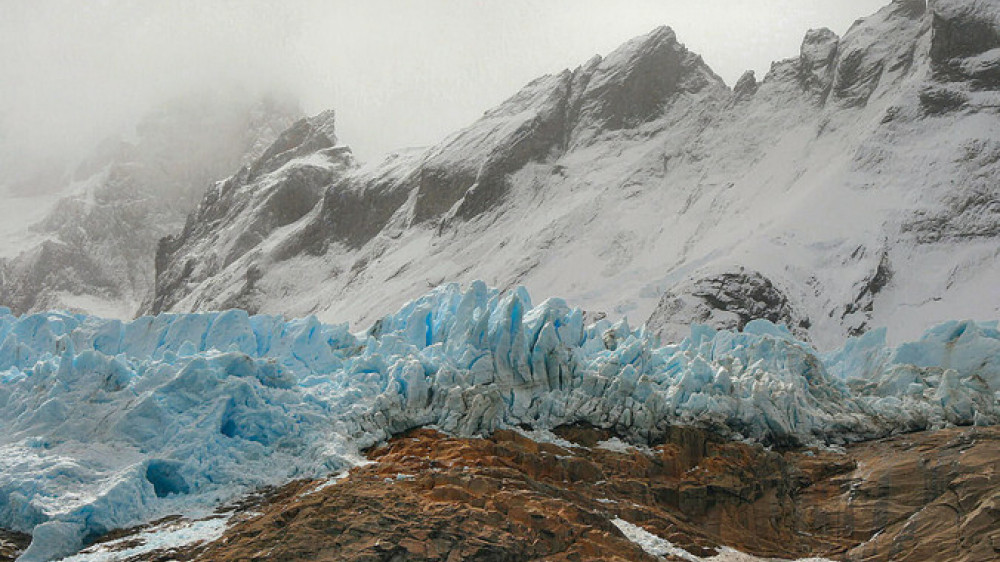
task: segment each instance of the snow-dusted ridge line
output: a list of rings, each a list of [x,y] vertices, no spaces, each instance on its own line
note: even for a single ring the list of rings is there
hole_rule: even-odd
[[[406,429],[430,424],[463,436],[521,423],[543,429],[582,420],[612,429],[635,442],[653,441],[673,424],[699,425],[769,444],[837,443],[950,424],[997,424],[1000,417],[995,391],[1000,387],[1000,334],[995,323],[951,322],[930,330],[921,341],[887,349],[884,332],[872,332],[835,352],[821,354],[768,321],[754,321],[740,334],[695,325],[684,343],[662,347],[645,329],[631,330],[624,322],[584,325],[583,313],[554,298],[533,307],[524,288],[503,294],[478,281],[465,290],[457,285],[442,286],[381,320],[369,333],[352,334],[346,325],[329,325],[310,318],[289,321],[232,310],[218,313],[168,314],[125,322],[57,312],[18,317],[0,312],[0,526],[33,533],[35,540],[21,560],[49,560],[78,551],[84,538],[167,514],[207,507],[259,485],[333,473],[360,461],[359,450]]]
[[[732,330],[759,316],[785,324],[823,349],[842,345],[845,338],[876,326],[889,326],[895,343],[920,337],[923,327],[954,318],[1000,318],[1000,190],[1000,11],[995,0],[896,0],[854,24],[841,38],[827,29],[808,32],[800,48],[759,78],[747,75],[731,90],[669,29],[661,27],[579,67],[536,79],[497,107],[434,146],[359,167],[320,168],[292,163],[279,175],[240,183],[238,198],[207,196],[183,233],[161,247],[153,311],[191,312],[237,308],[367,326],[437,283],[480,279],[506,289],[525,284],[537,297],[562,296],[589,311],[644,321],[666,340],[681,341],[693,321]],[[320,199],[309,212],[286,204],[298,191]],[[304,155],[311,151],[288,137],[277,145]]]

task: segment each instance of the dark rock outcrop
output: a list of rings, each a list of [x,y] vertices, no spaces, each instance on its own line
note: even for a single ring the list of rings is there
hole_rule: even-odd
[[[156,279],[151,311],[155,313],[168,309],[186,294],[185,288],[211,276],[251,251],[274,231],[297,221],[315,208],[327,187],[355,165],[349,149],[336,146],[333,111],[329,111],[309,119],[301,119],[284,132],[256,161],[244,167],[236,174],[209,189],[198,208],[188,219],[181,234],[161,239],[155,257]],[[285,166],[297,158],[306,158],[300,165]]]
[[[770,280],[759,272],[738,271],[701,278],[689,285],[682,285],[666,292],[646,324],[657,335],[670,341],[678,341],[688,335],[687,330],[691,323],[705,324],[717,329],[742,330],[750,320],[762,318],[787,327],[799,337],[806,337],[810,321],[794,308],[785,293]]]
[[[988,0],[973,0],[962,2],[951,0],[937,0],[929,3],[932,12],[930,57],[934,65],[935,75],[941,82],[965,82],[974,90],[994,90],[1000,87],[1000,17],[1000,12],[995,3]]]
[[[1000,14],[996,3],[990,0],[930,0],[930,7],[933,14],[932,29],[931,59],[937,63],[947,63],[956,58],[965,58],[980,54],[1000,46],[1000,22],[997,18]]]
[[[25,550],[30,543],[31,539],[30,535],[23,534],[0,529],[0,562],[14,562],[19,555]]]
[[[888,252],[883,250],[881,254],[877,265],[874,270],[856,285],[856,296],[851,302],[846,304],[841,315],[842,319],[848,327],[848,333],[852,336],[859,336],[870,330],[871,317],[875,307],[875,300],[891,281],[893,276],[893,271]]]
[[[815,92],[822,98],[826,97],[833,79],[840,40],[839,36],[827,28],[821,28],[808,31],[803,40],[800,50],[799,65],[800,81],[805,89]]]

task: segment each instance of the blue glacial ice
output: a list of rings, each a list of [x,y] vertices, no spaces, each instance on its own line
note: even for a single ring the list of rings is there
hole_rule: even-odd
[[[361,461],[360,450],[408,428],[431,424],[455,434],[474,435],[521,423],[544,429],[577,420],[607,427],[636,442],[656,440],[670,425],[695,425],[766,444],[836,444],[952,424],[996,424],[1000,418],[1000,334],[995,323],[951,322],[930,329],[920,341],[887,347],[884,331],[874,331],[823,354],[768,321],[753,321],[740,334],[693,325],[691,336],[679,344],[662,346],[643,329],[633,330],[625,322],[585,325],[582,312],[555,298],[533,307],[525,289],[502,293],[476,282],[464,291],[457,285],[442,286],[381,320],[367,333],[352,334],[346,325],[325,325],[312,318],[293,320],[233,312],[147,316],[128,322],[59,312],[16,317],[0,309],[0,527],[33,533],[34,540],[22,561],[52,560],[77,551],[88,537],[169,514],[204,509],[255,487],[340,471]]]

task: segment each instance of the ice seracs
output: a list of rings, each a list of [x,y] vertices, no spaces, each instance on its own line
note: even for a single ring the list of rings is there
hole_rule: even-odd
[[[337,472],[360,461],[359,450],[406,429],[431,424],[450,432],[470,436],[524,423],[541,431],[578,420],[609,428],[637,444],[651,442],[674,425],[704,426],[727,436],[780,445],[838,443],[951,424],[996,424],[1000,419],[995,389],[1000,380],[1000,336],[995,323],[955,322],[932,329],[919,341],[891,348],[880,331],[852,340],[841,350],[823,353],[767,320],[750,321],[740,333],[696,325],[681,344],[662,346],[649,331],[603,320],[586,326],[583,312],[553,298],[534,307],[525,289],[501,292],[477,281],[465,289],[453,284],[433,290],[360,333],[309,318],[290,321],[233,310],[219,313],[167,314],[126,322],[62,313],[0,316],[0,526],[34,534],[35,540],[22,560],[46,560],[73,553],[85,537],[171,513],[209,506],[259,485]]]

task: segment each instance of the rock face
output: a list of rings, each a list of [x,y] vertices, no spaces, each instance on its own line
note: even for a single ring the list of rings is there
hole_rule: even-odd
[[[835,476],[823,477],[823,459],[798,458],[811,485],[800,493],[799,500],[802,527],[812,529],[850,545],[840,557],[847,560],[884,561],[952,560],[957,561],[991,560],[1000,556],[1000,514],[995,507],[999,496],[995,481],[1000,462],[996,455],[998,434],[992,429],[954,429],[928,434],[915,434],[853,446],[847,451],[856,468]]]
[[[1000,47],[1000,28],[997,24],[998,9],[995,3],[985,0],[974,0],[963,2],[940,0],[932,0],[931,4],[934,13],[931,55],[935,63],[960,68],[972,57],[977,57]],[[995,67],[989,63],[996,57],[990,57],[982,61],[986,67],[978,70],[995,71]]]
[[[14,562],[20,553],[24,551],[30,543],[31,539],[30,535],[12,532],[0,529],[0,562]]]
[[[20,253],[0,263],[0,302],[19,313],[60,308],[130,318],[151,295],[154,277],[153,259],[159,239],[177,230],[213,181],[226,176],[243,161],[255,159],[298,114],[294,104],[270,98],[251,100],[194,95],[170,102],[145,118],[138,126],[133,139],[110,139],[88,159],[78,166],[65,191],[45,217],[28,229],[35,235],[31,241],[18,245]]]
[[[252,250],[276,231],[299,220],[313,209],[321,199],[325,188],[355,166],[350,150],[336,145],[333,111],[312,118],[300,120],[282,134],[260,157],[244,166],[237,174],[211,187],[197,209],[189,218],[181,234],[161,239],[156,255],[156,288],[152,308],[158,311],[172,306],[182,287],[199,282],[214,275]],[[254,312],[254,295],[260,267],[247,268],[245,284],[223,306],[227,308],[241,308]],[[196,245],[188,244],[183,255],[180,251],[187,240],[198,240]]]
[[[222,537],[210,542],[156,552],[131,560],[254,560],[261,556],[290,560],[698,560],[721,553],[742,561],[820,556],[833,560],[986,562],[1000,555],[1000,516],[997,512],[1000,432],[991,428],[966,428],[914,434],[848,447],[845,452],[805,450],[774,451],[739,443],[727,443],[703,431],[677,428],[652,448],[634,448],[604,430],[580,425],[559,427],[551,434],[498,431],[487,439],[461,439],[424,429],[408,432],[367,453],[373,464],[354,469],[341,481],[297,481],[246,504]],[[673,543],[667,556],[653,556],[623,535],[613,521],[626,521]],[[737,559],[732,549],[746,553]]]
[[[898,0],[857,23],[841,38],[827,29],[808,31],[797,57],[775,63],[761,82],[747,74],[732,91],[664,26],[578,68],[538,79],[476,122],[429,149],[397,154],[383,162],[337,172],[312,210],[284,228],[260,230],[195,272],[185,272],[222,233],[255,223],[251,208],[219,210],[222,221],[193,215],[191,226],[162,247],[154,311],[216,309],[236,304],[264,312],[347,319],[362,330],[403,301],[440,282],[482,279],[505,290],[521,283],[539,295],[558,294],[587,309],[644,321],[659,306],[658,316],[679,299],[698,309],[651,321],[658,325],[696,317],[728,327],[755,315],[779,320],[823,347],[838,346],[845,336],[886,325],[895,339],[913,338],[930,323],[952,317],[992,318],[1000,314],[1000,296],[985,288],[998,278],[998,199],[996,35],[1000,19],[991,2]],[[247,178],[243,190],[267,192],[276,179]],[[727,278],[743,270],[755,278],[734,284]],[[704,300],[707,293],[726,295],[721,301]]]
[[[665,293],[647,323],[647,327],[666,341],[680,341],[689,333],[691,324],[696,323],[709,325],[715,328],[740,331],[752,320],[763,318],[780,325],[785,325],[800,338],[807,338],[810,321],[806,318],[799,318],[798,313],[790,304],[786,295],[769,280],[758,272],[739,272],[722,274],[698,280],[688,287],[678,287]]]
[[[276,548],[271,555],[322,560],[520,560],[546,558],[552,560],[657,560],[623,537],[614,527],[593,495],[575,491],[603,476],[599,465],[580,458],[556,459],[567,450],[557,446],[535,443],[510,431],[501,431],[491,440],[467,440],[448,438],[434,431],[418,430],[370,453],[377,464],[354,470],[346,480],[310,495],[315,483],[298,484],[300,495],[292,496],[262,516],[230,529],[226,542],[208,546],[203,555],[214,560],[240,560],[264,548]],[[311,529],[307,521],[323,522]]]
[[[659,27],[649,34],[629,41],[604,59],[579,69],[575,74],[573,82],[586,85],[569,92],[573,102],[571,107],[575,117],[572,126],[578,137],[583,130],[598,132],[631,129],[660,118],[678,96],[714,90],[718,92],[724,88],[723,82],[707,67],[699,56],[686,50],[677,40],[675,33],[669,27]],[[579,142],[580,138],[570,139]]]

